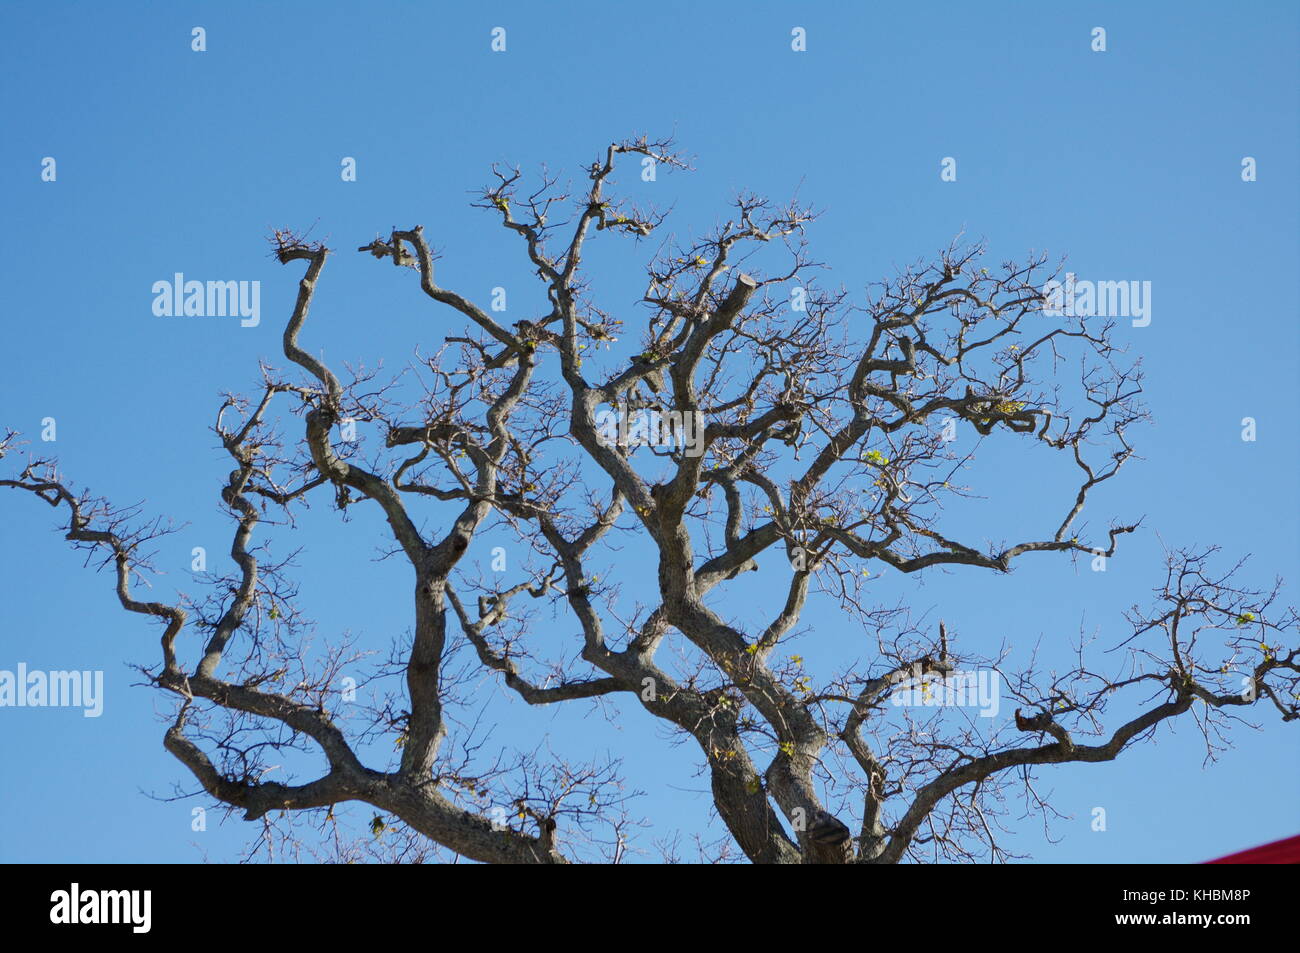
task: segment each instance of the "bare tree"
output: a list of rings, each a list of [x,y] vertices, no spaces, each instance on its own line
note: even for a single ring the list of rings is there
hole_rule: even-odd
[[[616,761],[574,765],[544,752],[487,752],[454,736],[455,715],[484,669],[533,707],[609,700],[693,743],[729,841],[700,847],[709,858],[788,863],[1006,858],[998,836],[1017,791],[1031,811],[1053,813],[1034,785],[1039,765],[1109,761],[1182,715],[1196,721],[1212,755],[1245,708],[1261,703],[1289,721],[1300,715],[1295,609],[1276,607],[1278,589],[1241,589],[1209,550],[1173,552],[1150,609],[1132,608],[1100,674],[1080,646],[1072,671],[1006,670],[1005,658],[961,654],[946,626],[917,623],[906,608],[871,605],[862,567],[880,563],[907,574],[942,566],[1007,574],[1023,556],[1111,557],[1136,520],[1084,540],[1081,515],[1091,490],[1116,476],[1133,453],[1127,432],[1144,418],[1139,369],[1122,364],[1110,320],[1045,314],[1043,287],[1055,274],[1043,256],[987,267],[981,244],[956,244],[871,289],[863,302],[817,287],[805,239],[814,211],[741,194],[725,222],[696,241],[665,240],[647,265],[644,330],[633,355],[620,322],[595,304],[582,262],[589,241],[656,237],[666,216],[609,195],[618,161],[685,167],[668,143],[639,138],[608,146],[573,199],[550,176],[527,188],[517,170],[499,170],[476,204],[516,235],[550,309],[509,326],[440,281],[424,229],[395,230],[358,249],[417,275],[422,293],[457,321],[438,351],[390,381],[329,368],[300,341],[331,250],[287,230],[272,237],[279,262],[305,268],[282,350],[303,375],[264,366],[258,395],[224,398],[214,428],[233,465],[219,495],[234,522],[231,571],[205,577],[207,596],[171,603],[139,600],[135,586],[151,569],[147,546],[167,527],[68,488],[52,460],[30,458],[4,486],[31,492],[65,514],[68,540],[105,558],[123,608],[161,623],[161,662],[145,675],[178,703],[164,743],[209,795],[252,820],[303,813],[324,831],[345,801],[373,806],[375,833],[397,827],[404,837],[388,859],[467,858],[491,863],[623,859],[639,820]],[[411,573],[413,634],[377,672],[405,680],[366,703],[341,700],[341,673],[361,663],[352,644],[310,654],[288,561],[271,561],[253,540],[269,506],[292,516],[316,491],[330,492],[341,515],[356,505],[378,506]],[[955,538],[943,510],[970,494],[960,485],[975,441],[1013,439],[1072,460],[1079,478],[1062,490],[1059,517],[1035,536],[1005,545]],[[797,628],[809,598],[829,600],[855,622],[868,660],[831,674],[775,651]],[[1017,707],[1014,720],[993,722],[951,705],[896,705],[900,692],[945,692],[954,672],[997,671]],[[760,561],[783,589],[765,627],[745,632],[720,612],[728,586]],[[517,534],[516,577],[477,570],[475,542],[489,527]],[[328,770],[295,784],[265,779],[270,757],[299,747],[324,757]],[[657,559],[653,600],[638,599],[624,552]],[[395,745],[392,764],[367,766],[357,745],[385,736]],[[382,448],[343,436],[351,422],[384,435]],[[576,625],[582,638],[557,658],[544,647]],[[272,407],[302,422],[284,437]],[[452,514],[435,531],[420,510]],[[366,853],[344,843],[333,855],[355,860]]]

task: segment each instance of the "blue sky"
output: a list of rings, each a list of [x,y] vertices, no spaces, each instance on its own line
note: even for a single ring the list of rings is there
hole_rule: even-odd
[[[579,177],[603,144],[635,133],[674,134],[696,171],[662,176],[648,197],[629,174],[626,191],[678,209],[671,228],[680,236],[709,227],[738,189],[802,199],[827,211],[811,233],[814,253],[854,295],[903,264],[936,253],[960,231],[988,239],[993,261],[1044,248],[1080,275],[1153,282],[1153,323],[1118,333],[1143,363],[1154,424],[1133,435],[1141,457],[1090,502],[1091,521],[1146,516],[1105,574],[1044,557],[999,580],[974,571],[879,580],[880,599],[945,618],[971,647],[1063,645],[1080,630],[1117,636],[1122,612],[1160,580],[1163,547],[1220,543],[1227,559],[1252,553],[1244,583],[1297,582],[1297,179],[1298,12],[1294,4],[758,3],[391,5],[322,4],[5,4],[0,10],[4,134],[0,142],[0,254],[7,293],[0,423],[37,438],[42,417],[58,419],[56,451],[70,480],[189,526],[162,544],[160,596],[186,587],[191,546],[222,552],[230,540],[216,492],[228,469],[209,429],[221,390],[256,387],[258,358],[275,359],[299,274],[271,260],[264,237],[274,225],[310,226],[335,249],[305,337],[331,361],[399,366],[452,331],[414,287],[351,249],[392,228],[424,224],[448,285],[483,302],[501,284],[524,315],[539,301],[516,244],[469,202],[498,160]],[[188,778],[161,746],[163,702],[127,666],[155,662],[156,631],[117,608],[108,578],[91,573],[55,530],[53,512],[28,497],[1,495],[0,667],[103,669],[108,703],[101,719],[55,709],[0,710],[0,861],[185,861],[234,859],[255,829],[236,820],[191,832],[189,810],[207,800],[160,801]],[[1293,731],[1260,712],[1263,731],[1237,730],[1236,748],[1211,765],[1190,722],[1110,764],[1044,770],[1041,782],[1063,814],[1050,845],[1030,820],[1007,843],[1042,860],[1087,862],[1198,861],[1296,832],[1300,823],[1300,763]],[[526,712],[486,684],[483,703],[505,716],[496,743],[623,753],[630,786],[649,791],[643,811],[665,829],[697,830],[708,809],[689,749],[669,746],[637,707],[609,727],[583,710]],[[367,513],[345,525],[320,504],[299,533],[303,602],[327,636],[348,631],[377,649],[404,633],[407,581],[399,566],[376,561],[379,520]],[[1027,476],[990,450],[988,502],[964,518],[996,539],[1057,506],[1073,475],[1051,463]],[[174,274],[261,281],[262,324],[154,317],[151,284]],[[634,317],[636,258],[599,252],[596,297]],[[833,605],[812,605],[800,651],[851,637]],[[733,613],[752,622],[761,590],[742,590]],[[940,160],[957,158],[958,181],[940,182]],[[494,26],[507,28],[507,53],[488,49]],[[1090,830],[1090,810],[1107,807],[1108,831]],[[340,181],[342,157],[357,158],[357,182]],[[1241,181],[1242,157],[1258,160],[1258,182]],[[207,29],[207,52],[190,51],[192,27]],[[1239,439],[1244,416],[1259,421],[1256,442]],[[794,26],[807,29],[807,52],[790,51]],[[1107,29],[1107,52],[1089,49],[1094,26]],[[57,159],[57,182],[40,181],[44,156]]]

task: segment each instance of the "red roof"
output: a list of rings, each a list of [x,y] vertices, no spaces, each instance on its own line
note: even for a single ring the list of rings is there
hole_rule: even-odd
[[[1298,835],[1205,862],[1211,864],[1300,864],[1300,835]]]

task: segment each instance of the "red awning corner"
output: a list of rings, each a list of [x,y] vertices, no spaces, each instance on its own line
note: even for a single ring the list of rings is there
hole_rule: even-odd
[[[1300,835],[1298,835],[1212,860],[1207,861],[1208,864],[1300,864]]]

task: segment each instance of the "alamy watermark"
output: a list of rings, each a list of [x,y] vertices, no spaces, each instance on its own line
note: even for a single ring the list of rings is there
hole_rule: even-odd
[[[680,450],[686,457],[700,457],[705,449],[703,415],[697,411],[662,410],[651,408],[629,409],[624,403],[603,408],[594,416],[598,439],[603,445],[622,448],[644,446]]]
[[[16,671],[0,669],[0,707],[81,707],[85,718],[98,717],[103,713],[104,694],[103,685],[104,676],[102,671],[29,671],[26,663],[19,662]]]
[[[995,670],[985,669],[963,671],[957,670],[945,673],[935,672],[921,673],[918,668],[914,674],[898,683],[891,695],[892,704],[899,707],[978,707],[980,717],[996,717],[1000,708],[1001,674]]]
[[[93,925],[118,924],[131,926],[133,932],[138,934],[151,932],[152,890],[104,890],[82,889],[80,883],[72,882],[68,890],[55,890],[50,896],[51,908],[49,916],[50,922],[57,925],[89,924]]]
[[[1053,279],[1043,287],[1043,315],[1055,317],[1066,316],[1131,317],[1133,327],[1147,327],[1151,322],[1151,281],[1101,281],[1079,280],[1072,274],[1066,274],[1064,283]]]
[[[161,280],[153,283],[151,292],[155,295],[152,314],[163,317],[180,316],[214,317],[239,316],[241,327],[256,327],[260,322],[260,281],[211,281],[185,280],[183,273],[175,273],[171,281]]]

